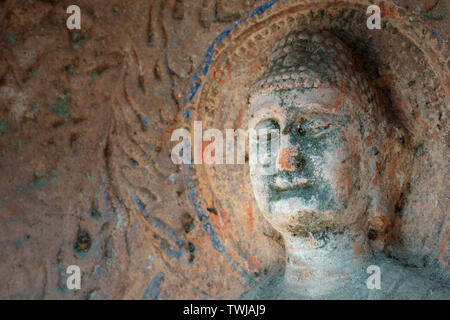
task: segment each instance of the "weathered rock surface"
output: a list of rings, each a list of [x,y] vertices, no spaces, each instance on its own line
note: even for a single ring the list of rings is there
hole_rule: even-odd
[[[394,113],[410,133],[415,155],[408,192],[396,206],[396,217],[379,217],[380,230],[372,245],[433,278],[448,281],[449,244],[448,155],[449,142],[447,120],[449,85],[448,31],[449,19],[445,1],[364,1],[231,1],[157,0],[124,2],[98,1],[78,1],[82,14],[82,29],[70,31],[66,27],[68,1],[0,1],[0,297],[4,299],[177,299],[234,298],[284,269],[284,249],[280,236],[264,221],[253,200],[247,166],[175,166],[170,159],[172,130],[182,127],[191,128],[193,120],[202,120],[208,128],[246,128],[248,103],[244,98],[250,85],[258,76],[274,42],[292,29],[304,25],[327,26],[357,53],[369,74],[390,99]],[[367,31],[365,9],[372,3],[381,5],[383,29]],[[82,269],[82,289],[70,291],[65,285],[66,267],[77,264]]]

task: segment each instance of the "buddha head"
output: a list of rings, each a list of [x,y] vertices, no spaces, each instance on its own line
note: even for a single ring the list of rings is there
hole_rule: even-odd
[[[266,219],[281,233],[300,234],[327,231],[339,232],[350,226],[356,225],[367,230],[367,210],[377,200],[377,160],[386,131],[386,121],[379,99],[358,67],[346,45],[330,33],[323,31],[299,30],[290,33],[278,42],[261,77],[252,85],[249,95],[249,129],[256,132],[253,143],[257,145],[250,153],[250,175],[255,198]]]

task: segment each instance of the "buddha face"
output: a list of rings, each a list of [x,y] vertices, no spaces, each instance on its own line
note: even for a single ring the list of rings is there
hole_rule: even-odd
[[[351,103],[337,90],[325,88],[314,88],[312,89],[296,89],[257,94],[250,100],[249,128],[256,132],[253,142],[257,147],[256,152],[250,152],[250,166],[251,180],[256,200],[266,219],[279,231],[297,234],[337,229],[345,219],[345,210],[359,175],[359,160],[357,148],[360,139],[358,123],[352,120],[350,116],[339,112],[342,103]]]

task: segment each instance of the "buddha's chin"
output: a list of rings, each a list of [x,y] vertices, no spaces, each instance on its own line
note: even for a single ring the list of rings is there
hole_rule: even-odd
[[[291,197],[270,201],[269,206],[270,211],[273,215],[291,217],[296,215],[301,212],[306,211],[315,211],[319,212],[321,210],[318,210],[319,204],[311,201],[307,201],[301,197]]]
[[[325,211],[317,209],[318,205],[317,203],[307,203],[301,198],[296,197],[294,198],[281,199],[270,203],[270,213],[266,217],[275,229],[282,233],[288,233],[292,235],[296,235],[307,234],[311,232],[333,231],[337,229],[337,226],[334,221],[336,216],[330,211]]]

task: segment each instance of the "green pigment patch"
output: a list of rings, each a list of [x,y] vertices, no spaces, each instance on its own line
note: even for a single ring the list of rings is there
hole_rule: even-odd
[[[88,300],[95,300],[96,297],[99,292],[99,290],[94,290],[90,292],[87,297]]]
[[[20,238],[21,239],[15,240],[12,244],[12,246],[17,247],[21,246],[24,243],[30,239],[30,236],[28,235],[26,235]]]
[[[74,32],[71,37],[72,48],[75,50],[76,50],[81,47],[83,42],[87,37],[86,35],[82,36],[77,32]]]
[[[11,44],[15,44],[17,41],[17,36],[15,34],[11,33],[9,34],[8,35],[8,42]]]
[[[97,70],[93,70],[91,73],[91,78],[94,79],[98,78],[100,74]]]
[[[54,268],[54,270],[58,278],[57,285],[57,289],[60,294],[65,295],[69,293],[70,291],[67,287],[67,280],[66,267],[62,265],[59,263],[57,263]]]
[[[103,218],[101,213],[100,212],[97,208],[92,208],[91,211],[91,215],[94,219],[98,220],[102,220],[102,218]]]
[[[134,159],[130,158],[129,160],[132,166],[135,167],[139,166],[139,163]]]
[[[65,118],[69,117],[69,114],[67,110],[67,104],[70,100],[71,98],[71,94],[67,92],[61,97],[58,97],[56,102],[52,105],[48,105],[47,107],[49,111],[56,114],[61,117]]]
[[[71,65],[67,65],[65,68],[65,70],[68,74],[72,74],[74,69],[74,65],[70,64]]]
[[[47,177],[40,177],[34,180],[29,184],[26,186],[22,187],[17,190],[19,192],[23,192],[34,189],[40,188],[49,182],[55,182],[57,178],[57,173],[55,170],[51,170],[49,176]]]

